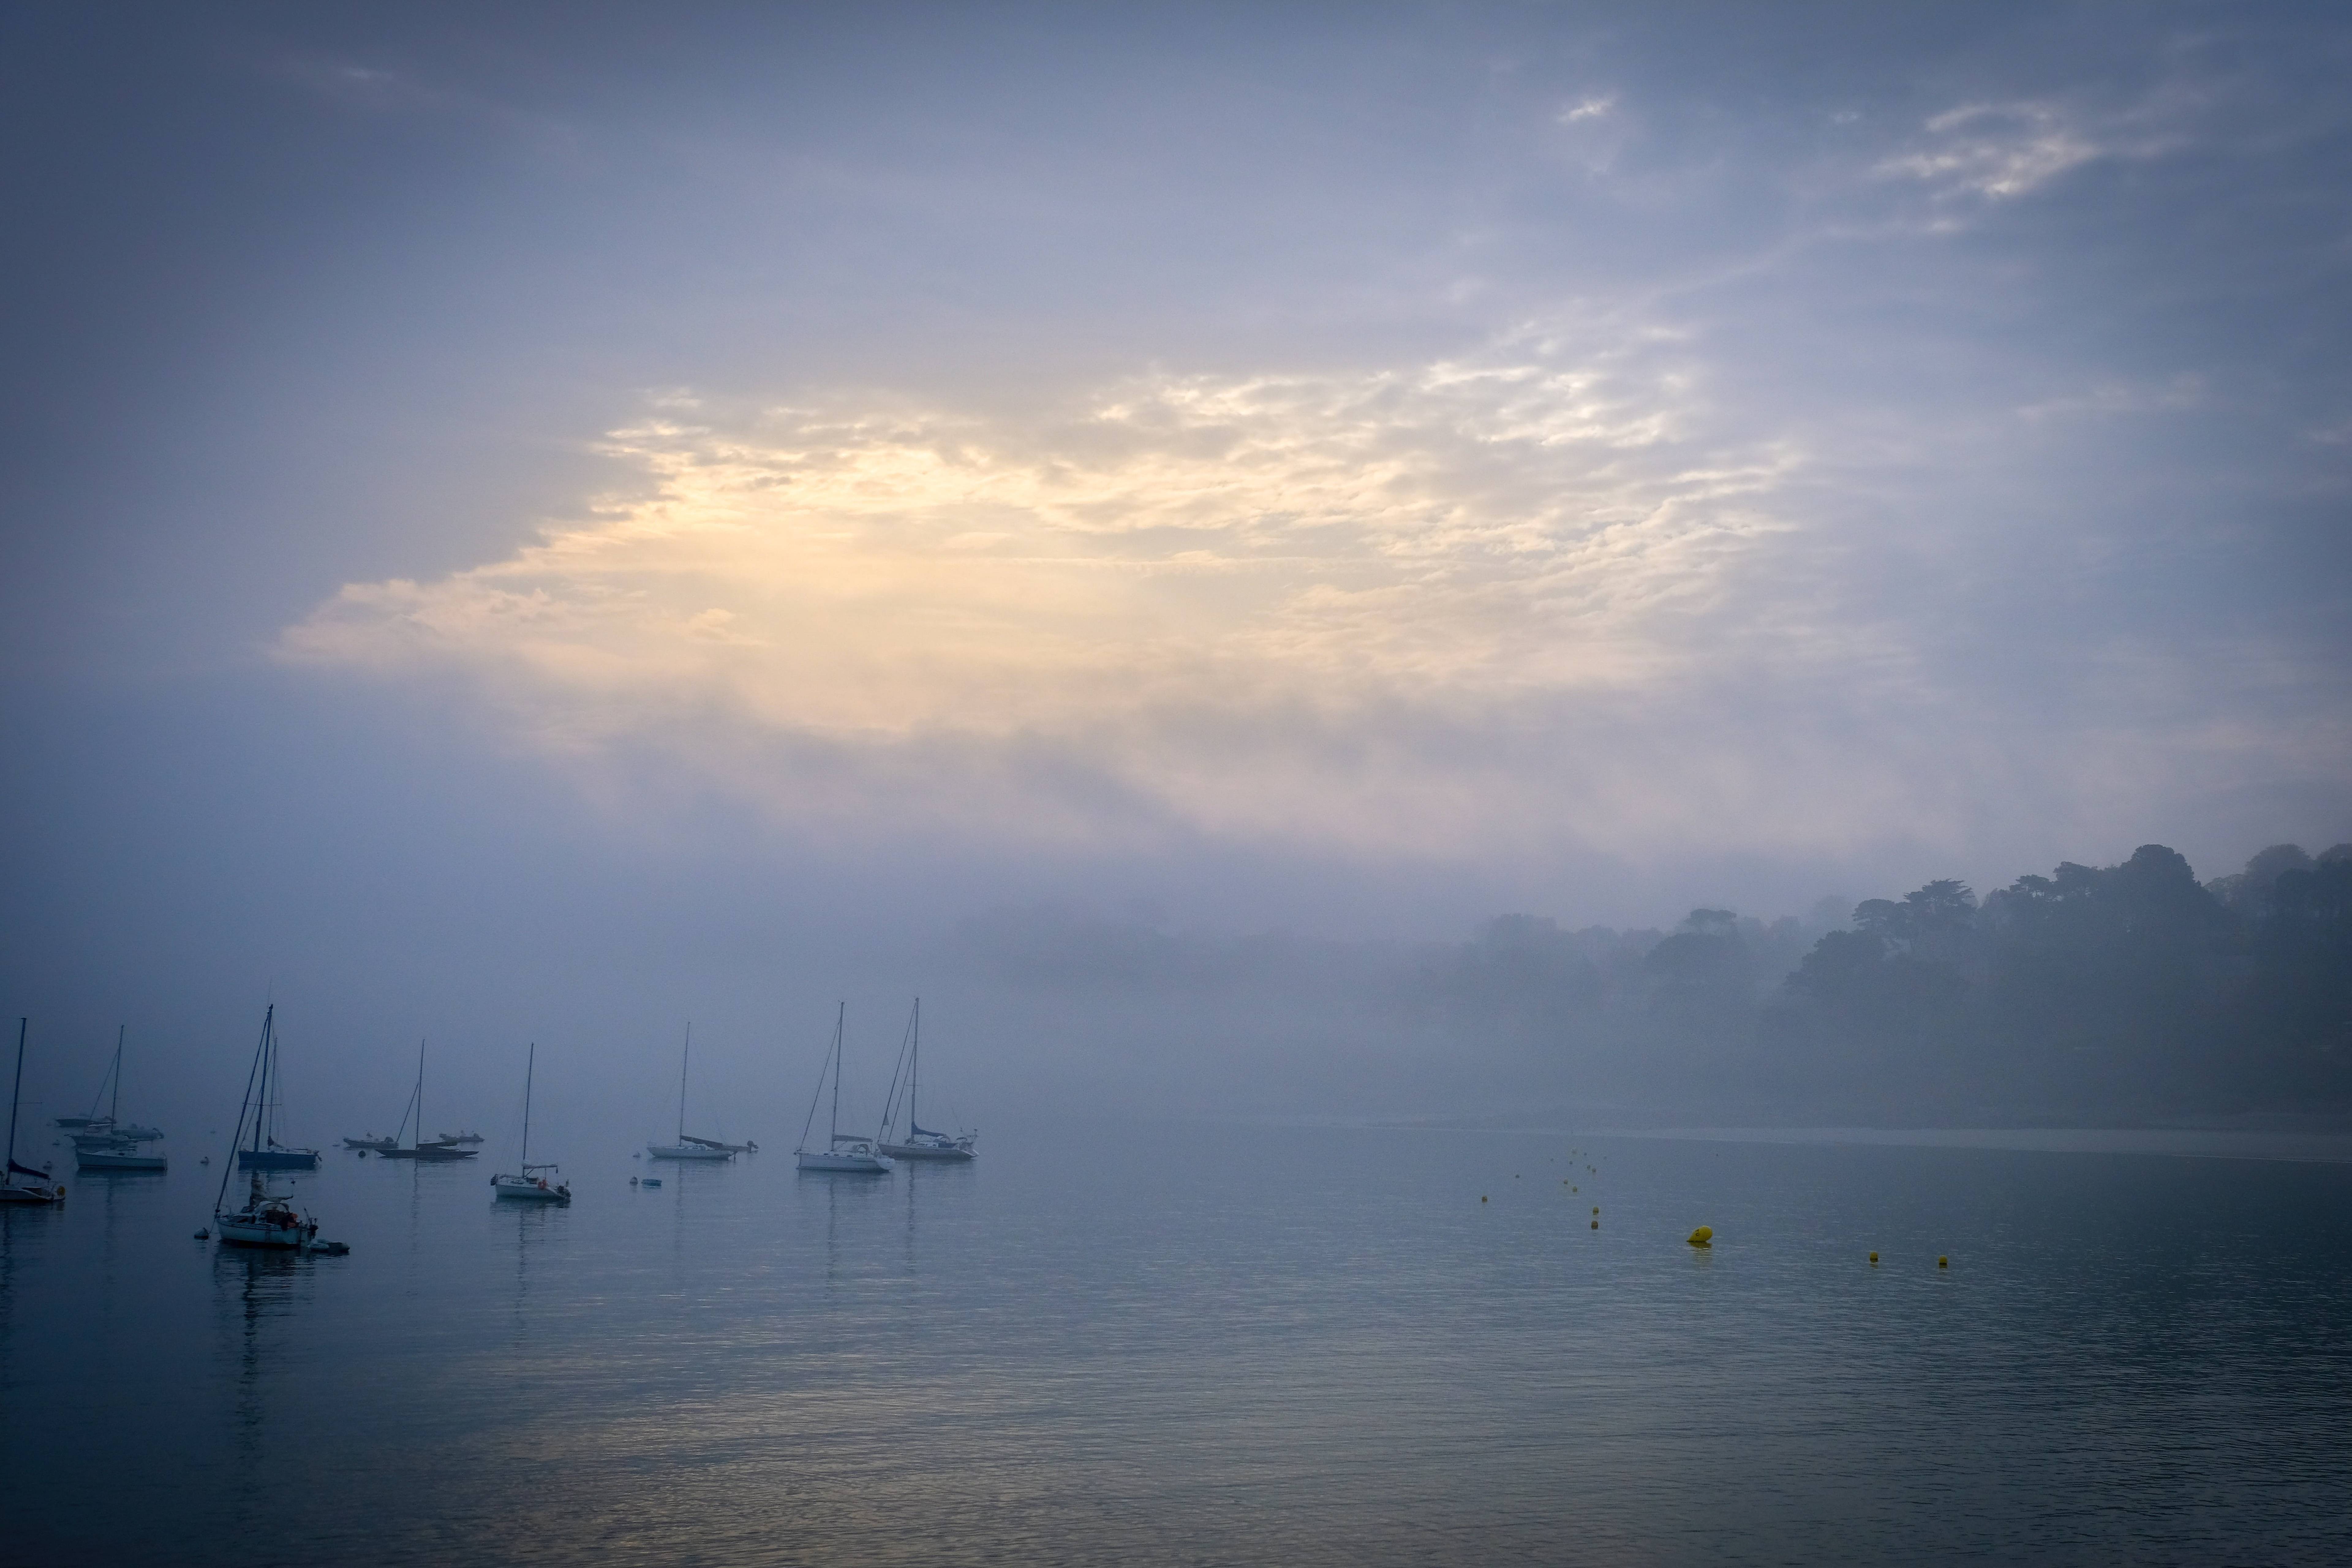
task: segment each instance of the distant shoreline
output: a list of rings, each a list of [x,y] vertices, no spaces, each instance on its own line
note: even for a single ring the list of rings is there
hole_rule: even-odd
[[[1616,1119],[1467,1117],[1254,1119],[1253,1125],[1322,1126],[1402,1131],[1506,1133],[1750,1143],[1949,1148],[2076,1154],[2117,1153],[2352,1164],[2352,1126],[2333,1118],[2319,1125],[2292,1128],[2230,1126],[2049,1127],[1916,1127],[1700,1125],[1643,1124]]]

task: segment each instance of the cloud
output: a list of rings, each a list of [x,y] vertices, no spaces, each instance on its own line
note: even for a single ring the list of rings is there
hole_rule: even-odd
[[[1620,727],[1648,690],[1705,679],[1758,614],[1739,586],[1788,524],[1770,501],[1801,460],[1786,443],[1727,435],[1684,344],[1672,335],[1526,328],[1472,355],[1391,371],[1245,376],[1145,374],[1034,420],[847,396],[720,417],[674,393],[604,447],[642,478],[512,556],[435,580],[353,583],[281,637],[285,660],[403,677],[452,671],[542,746],[581,759],[656,745],[791,818],[863,816],[883,799],[900,819],[987,820],[1060,836],[1137,829],[1289,836],[1394,847],[1483,838],[1496,795],[1549,790],[1546,754],[1564,701]]]
[[[1886,156],[1874,166],[1877,176],[1919,181],[1941,199],[2001,203],[2035,194],[2079,168],[2097,162],[2157,159],[2200,142],[2214,145],[2233,140],[2222,113],[2233,93],[2222,84],[2186,74],[2159,80],[2127,100],[2103,104],[2052,100],[1982,100],[1962,104],[1927,119],[1910,148]]]
[[[2181,373],[2161,381],[2102,380],[2084,393],[2041,401],[2017,409],[2020,418],[2038,420],[2088,416],[2124,416],[2186,412],[2203,405],[2208,394],[2202,378],[2192,373]]]
[[[1927,144],[1883,161],[1878,173],[1923,181],[1948,194],[1965,194],[1996,201],[2022,196],[2107,152],[2075,119],[2052,104],[2030,102],[1966,104],[1931,119],[1926,123]]]

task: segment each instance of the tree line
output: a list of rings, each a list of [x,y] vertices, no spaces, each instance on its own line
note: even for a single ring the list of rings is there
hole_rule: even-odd
[[[1507,916],[1423,970],[1420,995],[1454,1031],[1502,1041],[1556,1069],[1559,1092],[1599,1099],[1839,1118],[2080,1121],[2260,1113],[2352,1113],[2352,843],[2313,856],[2290,844],[2264,849],[2241,873],[2201,885],[2179,852],[2152,844],[2104,868],[2068,862],[1982,897],[1959,880],[1934,880],[1899,898],[1864,900],[1843,920],[1757,921],[1723,910],[1696,909],[1673,931],[1564,931],[1539,918]]]

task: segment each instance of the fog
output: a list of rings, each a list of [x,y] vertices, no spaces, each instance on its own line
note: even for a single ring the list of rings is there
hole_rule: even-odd
[[[21,8],[1,24],[10,306],[2,323],[0,1011],[28,1018],[27,1123],[85,1103],[122,1027],[131,1100],[183,1152],[229,1120],[265,1006],[278,1009],[295,1142],[389,1130],[428,1040],[430,1117],[502,1135],[534,1040],[548,1137],[631,1141],[669,1125],[689,1021],[699,1127],[789,1147],[840,1004],[848,1007],[850,1100],[874,1117],[911,999],[924,998],[928,1079],[969,1126],[1181,1116],[1951,1123],[2342,1114],[2340,861],[2225,884],[2268,846],[2352,840],[2347,574],[2348,29],[2328,14],[2234,7],[1709,7],[990,8],[341,11]],[[2154,844],[2179,853],[2177,951],[2123,916]],[[1949,879],[1971,899],[1934,937],[1856,910]],[[2195,996],[2085,1021],[2054,1004],[2179,971]]]

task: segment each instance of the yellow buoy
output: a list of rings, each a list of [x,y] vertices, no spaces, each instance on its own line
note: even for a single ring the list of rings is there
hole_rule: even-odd
[[[1591,1228],[1599,1229],[1599,1222],[1596,1218],[1591,1222]]]
[[[1482,1204],[1486,1203],[1488,1200],[1487,1195],[1482,1194],[1481,1199]]]
[[[1598,1206],[1594,1206],[1591,1211],[1596,1217],[1600,1211]]]
[[[1712,1231],[1710,1226],[1701,1226],[1693,1232],[1687,1239],[1688,1244],[1695,1247],[1704,1247],[1711,1246]]]
[[[1948,1257],[1939,1255],[1937,1261],[1939,1268],[1946,1268],[1949,1265]]]
[[[1869,1262],[1874,1267],[1879,1261],[1879,1254],[1875,1251],[1871,1251],[1868,1256]]]

